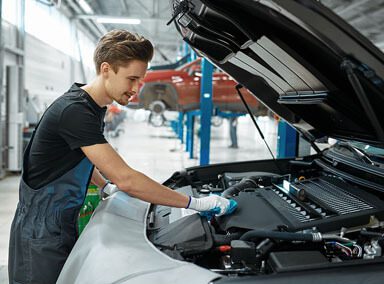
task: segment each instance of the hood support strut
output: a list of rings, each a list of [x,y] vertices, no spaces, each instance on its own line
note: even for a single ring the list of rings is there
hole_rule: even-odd
[[[350,59],[344,59],[341,64],[341,68],[346,71],[347,76],[350,83],[356,94],[372,125],[379,139],[384,143],[384,132],[377,117],[371,104],[369,101],[365,91],[361,84],[359,79],[355,72],[357,67]]]
[[[282,173],[282,171],[277,162],[276,163],[276,159],[271,150],[269,146],[264,137],[263,133],[259,127],[254,117],[254,116],[240,91],[240,89],[244,87],[240,84],[237,84],[235,88],[238,93],[239,97],[241,98],[242,102],[247,110],[247,111],[250,116],[260,135],[265,144],[269,151],[274,161],[276,166],[280,173]]]

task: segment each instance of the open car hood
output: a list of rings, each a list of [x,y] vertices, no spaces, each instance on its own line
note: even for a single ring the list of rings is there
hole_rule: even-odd
[[[384,54],[351,26],[319,2],[311,0],[275,0],[271,1],[241,0],[173,0],[173,6],[176,26],[185,41],[199,53],[229,74],[248,89],[267,106],[306,136],[313,139],[326,135],[337,139],[356,140],[375,145],[384,146],[384,116],[380,114],[384,106]]]

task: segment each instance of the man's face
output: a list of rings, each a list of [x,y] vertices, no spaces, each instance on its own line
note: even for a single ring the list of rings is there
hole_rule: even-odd
[[[119,67],[117,73],[114,72],[112,68],[110,68],[107,70],[105,82],[105,87],[107,95],[110,99],[115,101],[121,105],[127,105],[134,95],[137,95],[138,90],[140,82],[144,77],[148,66],[147,62],[136,60],[131,60],[127,66],[123,67]]]

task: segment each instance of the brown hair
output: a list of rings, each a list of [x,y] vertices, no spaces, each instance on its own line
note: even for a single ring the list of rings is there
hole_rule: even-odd
[[[103,62],[109,63],[115,73],[117,72],[119,67],[127,65],[131,60],[139,60],[144,62],[148,62],[152,59],[154,50],[153,46],[150,41],[141,36],[129,32],[125,30],[116,29],[107,33],[101,37],[96,47],[94,54],[94,61],[96,69],[96,73],[100,74],[100,67]]]

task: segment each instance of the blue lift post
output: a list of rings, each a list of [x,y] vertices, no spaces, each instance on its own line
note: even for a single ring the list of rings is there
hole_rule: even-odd
[[[200,97],[200,110],[191,111],[186,113],[186,129],[185,133],[186,151],[189,152],[189,158],[193,158],[194,154],[194,124],[196,116],[201,115],[200,141],[201,139],[200,148],[200,165],[206,165],[209,163],[210,145],[210,132],[212,112],[213,108],[212,95],[212,83],[213,65],[205,59],[202,59],[201,67],[202,71]],[[180,112],[178,120],[178,136],[183,144],[184,128],[184,113]],[[189,63],[197,59],[197,55],[185,42],[183,45],[183,51],[186,55],[189,51],[190,53]]]
[[[180,139],[180,140],[183,145],[184,141],[184,114],[183,112],[179,112],[178,119],[176,120],[171,120],[170,122],[170,126],[172,129],[177,135],[178,139]]]
[[[183,112],[179,112],[178,121],[177,123],[178,137],[180,139],[181,143],[184,143],[184,114]]]
[[[194,127],[195,117],[200,115],[200,110],[196,110],[194,111],[190,111],[186,113],[187,117],[186,124],[187,131],[186,129],[186,152],[189,152],[189,158],[194,158]]]
[[[181,47],[182,49],[182,56],[183,56],[187,55],[190,51],[191,49],[189,45],[185,42],[184,41]]]
[[[177,135],[183,145],[184,141],[184,117],[185,113],[181,112],[179,112],[178,120],[176,121],[172,124],[172,128]],[[190,57],[188,58],[188,62],[190,62],[196,59],[197,58],[196,54],[186,42],[184,42],[182,46],[182,52],[183,56],[188,55],[186,54],[190,53]],[[187,114],[187,122],[186,143],[186,151],[189,151],[188,140],[189,142],[190,132],[188,132],[188,119],[190,120],[194,120],[194,117],[189,117]],[[192,137],[193,140],[193,134],[191,137]],[[193,142],[192,140],[192,144],[193,146]],[[192,155],[193,157],[193,152]]]
[[[195,51],[194,50],[190,48],[190,57],[189,62],[191,62],[197,59],[197,55]]]
[[[297,151],[297,133],[294,128],[292,128],[289,124],[282,120],[280,120],[278,124],[278,128],[277,149],[277,158],[291,158],[296,157]]]
[[[190,154],[190,158],[193,158],[193,145],[194,127],[194,117],[192,113],[191,112],[187,112],[186,115],[187,116],[186,121],[186,143],[185,148],[186,146],[186,152],[189,152]]]
[[[187,131],[185,134],[185,151],[188,152],[189,152],[189,157],[190,159],[193,158],[193,133],[195,129],[195,119],[194,115],[190,112],[187,112],[187,122],[186,120]]]
[[[200,165],[205,165],[209,164],[210,146],[211,121],[213,106],[212,94],[213,90],[212,82],[213,70],[213,65],[209,61],[204,58],[202,61],[202,75],[201,79],[200,102],[200,108],[201,116],[200,123],[201,121],[200,140]]]
[[[176,133],[182,144],[184,143],[184,119],[185,113],[181,112],[179,112],[178,119],[173,121],[171,121],[171,127],[175,133]],[[196,59],[196,54],[185,41],[180,47],[183,56],[187,55],[189,52],[190,56],[188,59],[188,63]],[[186,144],[186,149],[188,149],[188,147]],[[186,134],[187,136],[188,138],[188,134]],[[188,142],[187,138],[186,139]]]

